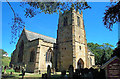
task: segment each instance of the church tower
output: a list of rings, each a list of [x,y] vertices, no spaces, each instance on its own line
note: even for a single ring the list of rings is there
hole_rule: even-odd
[[[56,63],[57,63],[56,66],[58,69],[59,70],[68,70],[69,66],[72,65],[75,69],[78,68],[84,68],[88,67],[87,62],[88,62],[87,59],[88,55],[87,57],[87,44],[85,31],[83,19],[83,15],[82,10],[80,14],[78,10],[76,12],[74,8],[70,8],[72,9],[68,11],[63,12],[65,13],[60,13],[59,16],[59,21],[57,33],[57,42],[56,40],[57,47],[56,60],[57,58]]]

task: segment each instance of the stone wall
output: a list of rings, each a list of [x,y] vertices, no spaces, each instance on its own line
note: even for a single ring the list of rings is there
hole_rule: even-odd
[[[58,60],[58,65],[59,70],[64,70],[68,69],[69,65],[73,65],[75,69],[76,67],[77,69],[77,63],[80,58],[84,61],[84,67],[87,67],[86,57],[87,58],[86,52],[87,54],[86,47],[87,47],[85,43],[86,43],[86,37],[84,29],[83,18],[82,14],[79,13],[79,11],[75,11],[74,9],[69,10],[71,11],[67,11],[62,14],[58,15],[60,16],[59,19],[57,38],[58,50],[58,55],[60,56]],[[68,17],[68,25],[66,26],[64,26],[64,18],[67,17]],[[79,21],[80,25],[78,27],[77,21],[77,17],[81,18],[80,19]]]
[[[26,63],[26,68],[27,72],[34,72],[35,66],[35,59],[34,62],[29,62],[30,60],[30,54],[32,50],[35,50],[35,55],[37,51],[36,52],[36,48],[38,44],[39,43],[37,39],[33,41],[30,41],[28,40],[24,30],[23,31],[17,43],[16,48],[14,52],[13,59],[13,64],[16,66],[25,66]],[[21,41],[24,41],[24,45],[23,56],[23,61],[19,63],[18,64],[18,60],[19,46],[21,45]],[[35,56],[35,58],[36,58],[36,57]]]
[[[53,49],[54,44],[52,43],[46,42],[42,40],[39,40],[40,49],[39,52],[40,50],[39,59],[39,70],[42,71],[47,71],[47,66],[50,64],[46,62],[46,54],[49,49],[50,49],[54,50]]]
[[[71,24],[72,21],[71,16],[72,18],[71,14],[72,15],[70,11],[67,11],[62,14],[60,14],[59,21],[58,29],[57,33],[58,31],[57,36],[57,41],[58,49],[57,53],[59,53],[58,57],[59,59],[58,60],[58,64],[57,62],[58,66],[58,69],[62,71],[62,70],[66,70],[70,67],[68,66],[73,64],[73,60],[72,62],[73,58],[72,54],[73,56],[72,48],[72,25],[71,27],[72,22]],[[66,16],[68,21],[66,26],[64,26],[64,19]]]

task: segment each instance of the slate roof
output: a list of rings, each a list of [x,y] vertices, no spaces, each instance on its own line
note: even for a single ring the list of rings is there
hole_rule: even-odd
[[[120,60],[117,56],[115,56],[112,58],[100,67],[103,69],[110,63],[116,59],[119,59]]]
[[[54,39],[54,38],[43,35],[33,32],[29,31],[25,29],[25,32],[27,36],[27,39],[30,41],[32,41],[39,38],[47,42],[54,43],[56,43],[56,39]]]
[[[90,55],[93,56],[95,55],[89,50],[91,49],[88,49],[88,52],[90,52]]]

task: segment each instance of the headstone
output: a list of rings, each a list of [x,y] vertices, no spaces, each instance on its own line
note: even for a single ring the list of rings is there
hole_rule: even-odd
[[[92,71],[91,73],[89,70],[88,75],[88,79],[93,79]]]
[[[23,66],[22,68],[22,79],[24,78],[25,72],[25,68]]]
[[[65,76],[66,75],[66,71],[64,70],[62,70],[61,73],[62,76]]]
[[[42,74],[42,79],[47,79],[47,74],[45,73],[46,74]]]
[[[20,72],[20,66],[18,66],[15,68],[15,72]]]
[[[72,78],[73,78],[74,70],[74,68],[71,64],[69,67],[69,77]]]
[[[53,74],[56,74],[55,68],[53,68]]]
[[[14,72],[10,72],[10,75],[14,74],[12,73]]]
[[[40,75],[41,73],[40,69],[39,71],[38,71]]]
[[[47,76],[47,74],[45,72],[44,79],[49,79]]]
[[[51,76],[51,70],[50,65],[48,65],[47,70],[47,77],[50,78]]]
[[[5,66],[4,69],[4,75],[6,72],[7,66]]]
[[[66,71],[64,70],[62,70],[61,73],[61,79],[67,79]]]

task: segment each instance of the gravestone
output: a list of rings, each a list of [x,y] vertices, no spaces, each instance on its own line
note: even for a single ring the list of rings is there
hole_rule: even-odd
[[[109,79],[120,79],[120,58],[119,58],[115,56],[116,57],[111,58],[106,64],[105,62],[105,66],[104,64],[102,68],[104,68],[106,72],[106,78]]]
[[[25,68],[23,66],[22,68],[22,79],[24,78],[25,72]]]
[[[15,67],[15,72],[20,72],[20,66],[16,66],[18,67]]]
[[[53,68],[53,74],[56,74],[55,68]]]
[[[42,74],[42,79],[47,79],[47,74],[45,73],[46,74]],[[49,79],[49,78],[48,77],[48,79]]]
[[[69,77],[72,78],[73,78],[74,70],[74,68],[71,64],[69,67]]]
[[[47,77],[50,78],[51,76],[51,70],[50,65],[48,65],[47,70]]]
[[[61,73],[61,79],[67,79],[66,70],[62,70]]]
[[[38,71],[40,75],[41,73],[40,69],[39,71]]]
[[[6,72],[7,66],[5,66],[4,69],[4,75]]]

